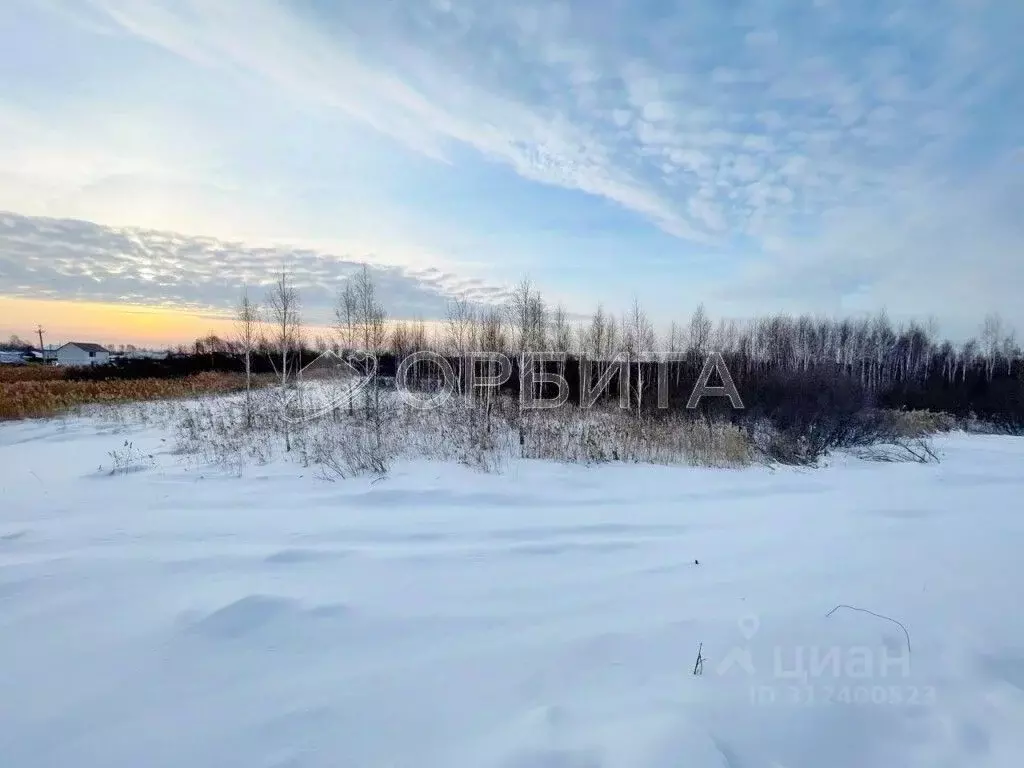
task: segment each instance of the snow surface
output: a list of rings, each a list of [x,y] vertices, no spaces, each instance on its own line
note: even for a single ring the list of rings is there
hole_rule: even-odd
[[[590,468],[519,460],[498,476],[430,462],[400,464],[388,478],[327,482],[284,462],[248,470],[242,478],[180,463],[157,428],[127,433],[84,418],[4,424],[0,438],[0,766],[94,768],[306,768],[783,768],[1024,765],[1024,439],[957,435],[938,440],[942,464],[884,464],[841,458],[823,470],[715,470],[613,465]],[[126,473],[97,472],[126,441],[152,457]],[[703,675],[692,673],[702,643]]]

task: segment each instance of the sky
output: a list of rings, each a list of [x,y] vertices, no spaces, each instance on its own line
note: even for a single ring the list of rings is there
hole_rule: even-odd
[[[527,275],[549,301],[583,316],[599,303],[616,313],[639,301],[659,327],[685,318],[702,302],[713,315],[740,318],[779,312],[849,315],[885,308],[893,318],[933,318],[953,338],[972,334],[991,310],[1024,329],[1024,57],[1017,52],[1024,29],[1024,4],[1010,0],[293,0],[6,0],[0,9],[0,334],[29,335],[39,322],[59,340],[92,336],[134,343],[194,338],[197,328],[219,328],[247,284],[256,298],[282,266],[295,275],[310,322],[328,322],[337,287],[363,262],[372,266],[390,316],[437,319],[453,295],[500,304],[510,287]]]

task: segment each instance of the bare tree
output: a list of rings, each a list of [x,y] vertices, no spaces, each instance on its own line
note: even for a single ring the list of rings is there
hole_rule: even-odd
[[[540,293],[535,291],[529,278],[524,278],[513,291],[507,309],[512,332],[514,349],[519,359],[519,378],[520,390],[527,385],[528,378],[526,369],[528,352],[537,351],[543,346],[546,335],[546,309]]]
[[[358,342],[357,334],[358,301],[353,280],[349,277],[338,294],[335,307],[336,329],[343,353],[353,351]],[[354,405],[350,397],[348,401],[349,416],[353,414]],[[336,410],[335,417],[340,415]]]
[[[975,361],[979,353],[979,345],[976,339],[972,338],[963,343],[960,351],[961,369],[961,382],[965,382],[970,368]]]
[[[300,298],[289,271],[282,269],[270,290],[267,297],[267,306],[273,330],[272,342],[279,357],[279,367],[275,366],[279,381],[280,403],[283,416],[288,402],[287,394],[291,373],[290,368],[299,363],[292,360],[292,353],[297,352],[301,333]],[[287,452],[291,450],[290,433],[287,420],[282,420]]]
[[[361,269],[355,277],[353,286],[355,298],[357,334],[362,347],[362,351],[368,354],[377,354],[383,350],[387,339],[386,312],[377,298],[375,285],[367,265],[363,264]]]
[[[599,363],[605,353],[605,347],[608,330],[608,319],[605,314],[603,306],[599,304],[592,318],[587,332],[586,349],[587,356],[591,357],[594,361]]]
[[[548,313],[547,308],[539,292],[536,292],[530,305],[530,312],[532,335],[532,345],[539,350],[543,349],[547,346],[548,340]]]
[[[572,328],[568,320],[568,315],[563,305],[560,304],[556,306],[551,315],[551,332],[553,348],[557,351],[561,351],[568,352],[572,343]]]
[[[465,374],[464,367],[466,359],[472,346],[473,327],[475,323],[475,309],[466,297],[459,297],[449,300],[447,307],[445,325],[445,345],[450,353],[456,358],[457,372],[457,391],[462,393],[464,388],[464,380]]]
[[[644,363],[649,362],[656,353],[657,341],[655,332],[645,312],[641,308],[638,300],[635,297],[630,314],[623,321],[623,344],[626,355],[631,365],[635,360],[637,373],[635,392],[637,417],[641,416],[645,388],[649,387],[649,382],[645,381],[644,370]]]
[[[354,286],[351,279],[347,279],[343,287],[338,294],[335,307],[336,329],[343,349],[350,350],[356,345],[356,334],[357,300]]]
[[[513,291],[507,308],[516,352],[521,354],[528,350],[536,349],[543,345],[546,334],[546,309],[540,293],[535,291],[529,278],[525,278]]]
[[[982,330],[982,338],[983,352],[986,363],[986,377],[990,382],[993,377],[998,358],[1001,351],[1001,344],[1004,339],[1003,332],[1003,322],[1001,316],[997,313],[991,313],[984,318]]]
[[[410,327],[410,346],[412,352],[427,351],[430,345],[426,326],[422,318],[416,318],[412,323]],[[423,363],[417,362],[414,366],[411,373],[418,385],[422,385],[423,375]]]
[[[257,346],[259,334],[260,317],[258,305],[251,300],[246,286],[237,309],[235,323],[238,344],[244,360],[246,383],[245,410],[245,420],[246,428],[252,428],[253,417],[251,384],[252,380],[252,356]]]
[[[366,372],[370,377],[369,385],[365,390],[366,419],[371,423],[374,439],[373,454],[370,458],[372,464],[378,472],[383,472],[386,467],[383,446],[384,423],[375,356],[384,350],[387,340],[387,314],[377,298],[375,285],[367,265],[363,263],[361,271],[355,276],[354,285],[356,304],[356,317],[363,353],[373,357],[372,361],[373,369]]]
[[[703,304],[699,304],[692,317],[690,323],[689,337],[691,348],[696,354],[702,358],[710,352],[710,348],[712,329],[712,322],[705,309]]]
[[[1020,356],[1020,350],[1017,345],[1015,331],[1009,330],[1001,341],[1001,350],[1006,366],[1006,376],[1012,375],[1013,365],[1014,360]]]
[[[408,322],[402,320],[394,323],[390,337],[390,348],[399,362],[414,350],[412,343],[412,331]]]
[[[377,298],[377,290],[370,272],[370,267],[364,264],[356,274],[352,286],[355,297],[355,320],[362,352],[373,357],[374,370],[368,373],[371,377],[370,385],[366,389],[366,399],[367,419],[374,422],[377,447],[380,451],[382,444],[382,420],[380,390],[376,369],[376,355],[383,351],[387,340],[387,314]]]
[[[686,350],[686,332],[682,326],[673,320],[670,325],[668,336],[666,342],[666,351],[668,355],[668,360],[669,372],[674,371],[674,385],[678,387],[682,372],[682,366],[679,359]]]
[[[604,340],[604,345],[601,354],[602,359],[609,360],[618,355],[623,344],[623,340],[621,334],[621,328],[613,314],[609,313],[607,317],[607,325]]]
[[[498,308],[491,308],[483,312],[481,319],[481,333],[480,342],[481,350],[498,353],[507,351],[508,343],[502,313]]]
[[[561,356],[558,372],[560,376],[565,376],[565,359],[571,351],[573,339],[573,332],[572,327],[569,323],[567,314],[563,305],[558,304],[551,315],[551,343],[552,351]]]

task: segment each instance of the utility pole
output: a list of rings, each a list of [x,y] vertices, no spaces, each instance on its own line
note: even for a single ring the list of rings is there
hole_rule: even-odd
[[[40,350],[43,358],[43,362],[46,363],[46,351],[44,346],[43,339],[44,330],[41,325],[37,325],[37,333],[39,338]]]

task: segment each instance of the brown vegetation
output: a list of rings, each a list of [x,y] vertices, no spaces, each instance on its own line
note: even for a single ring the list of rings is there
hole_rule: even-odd
[[[65,379],[68,369],[51,366],[39,365],[1,365],[0,370],[0,384],[20,382],[51,381]]]
[[[66,370],[37,366],[0,368],[0,420],[47,417],[64,413],[85,405],[193,397],[204,394],[228,393],[245,389],[245,377],[236,374],[220,373],[203,373],[182,378],[168,379],[147,378],[131,380],[113,380],[83,381],[66,379]]]

